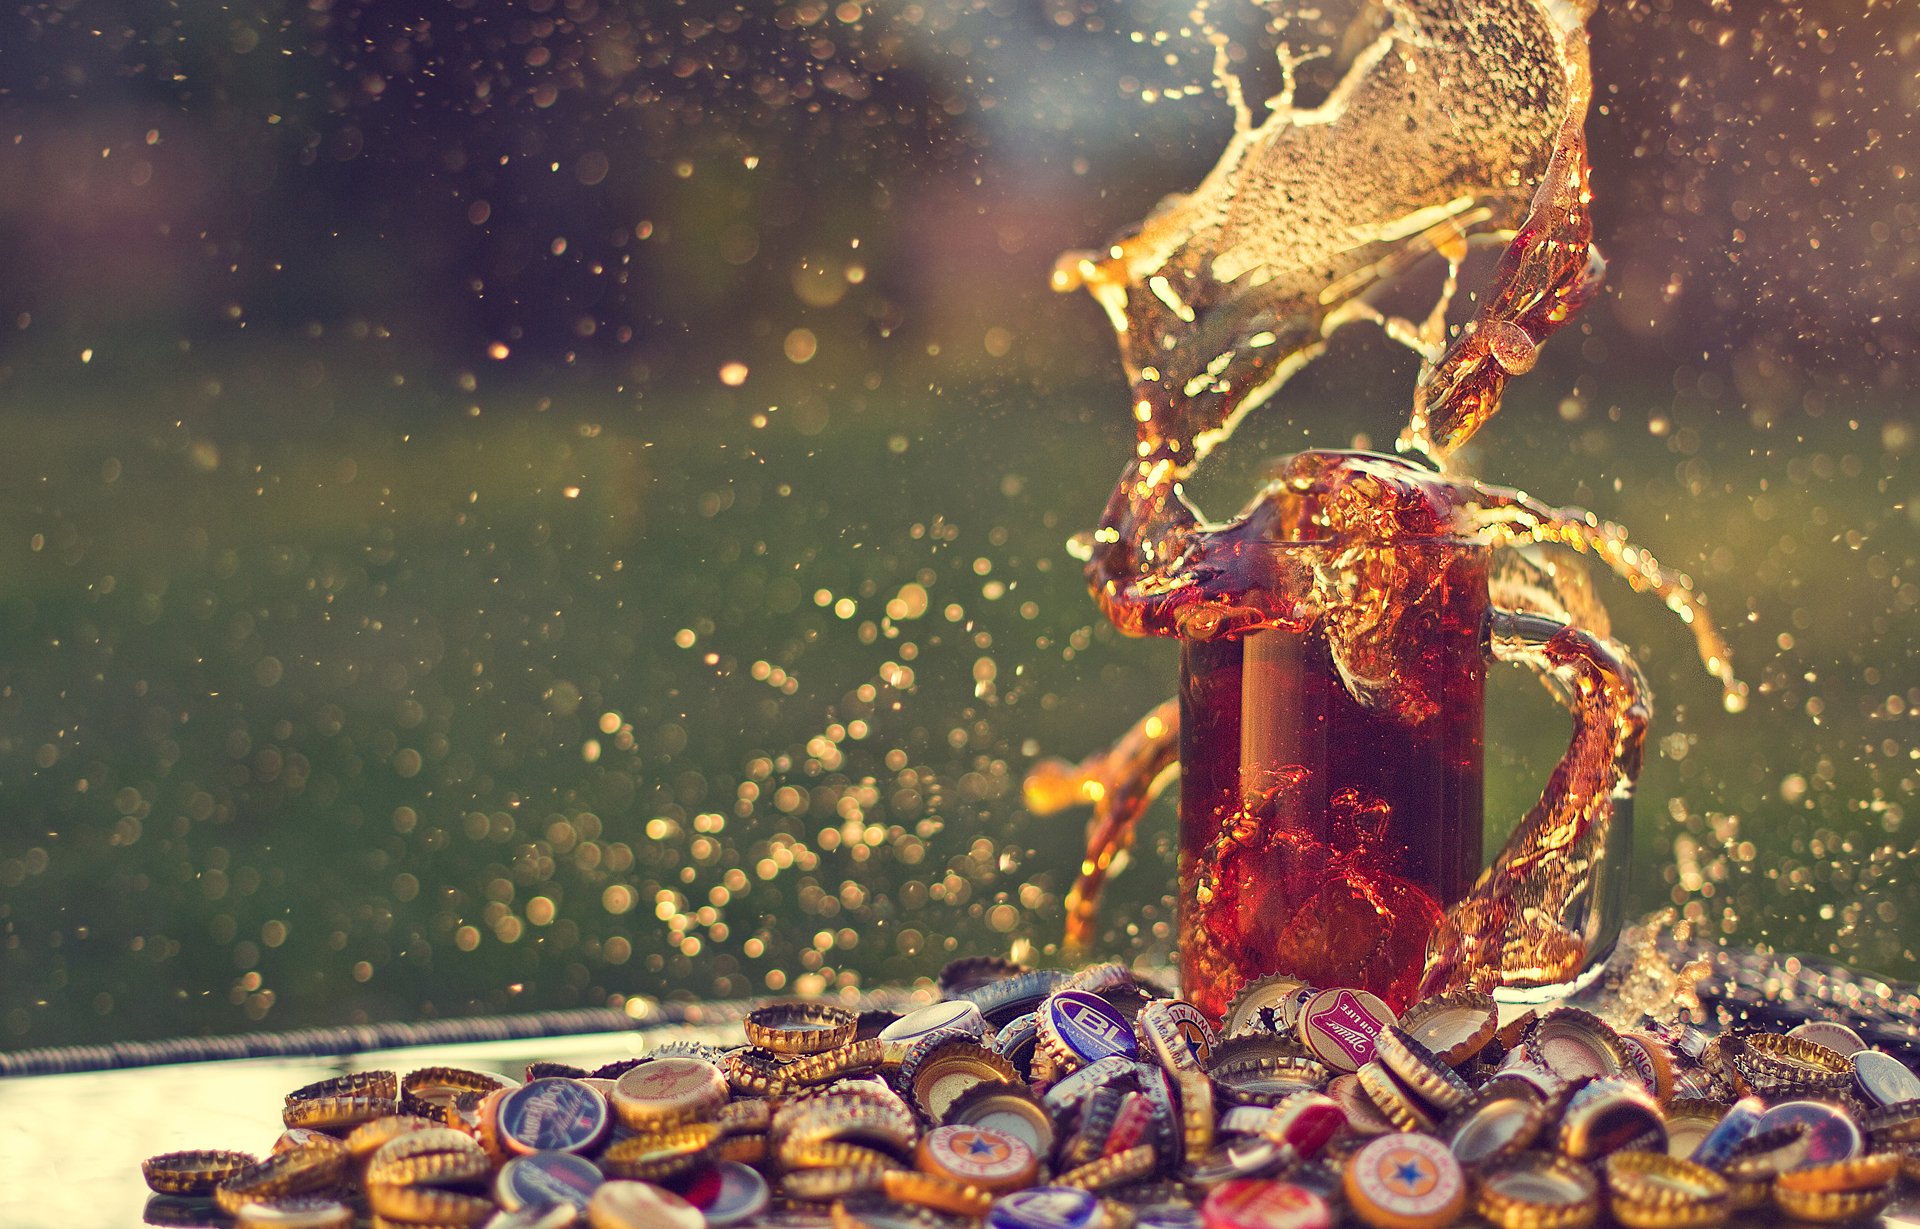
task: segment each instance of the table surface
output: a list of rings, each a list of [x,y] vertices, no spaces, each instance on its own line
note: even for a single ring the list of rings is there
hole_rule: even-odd
[[[229,1148],[264,1155],[283,1129],[279,1114],[285,1093],[306,1083],[352,1071],[450,1065],[522,1077],[526,1062],[543,1059],[589,1066],[646,1053],[670,1038],[729,1045],[738,1041],[738,1025],[677,1027],[388,1050],[329,1057],[256,1059],[161,1066],[113,1071],[0,1079],[0,1229],[117,1229],[141,1225],[150,1194],[138,1167],[147,1156],[182,1149]],[[1910,1184],[1897,1204],[1880,1219],[1880,1229],[1920,1229],[1920,1202]],[[1764,1224],[1776,1219],[1762,1216],[1737,1222]]]

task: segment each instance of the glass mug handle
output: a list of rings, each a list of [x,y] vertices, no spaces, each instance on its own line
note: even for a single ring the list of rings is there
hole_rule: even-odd
[[[1495,607],[1490,614],[1487,653],[1493,660],[1523,665],[1535,673],[1572,716],[1572,737],[1537,801],[1463,900],[1449,909],[1430,943],[1422,995],[1460,988],[1524,990],[1535,987],[1554,997],[1604,958],[1620,933],[1632,850],[1633,794],[1650,712],[1645,684],[1631,660],[1607,638],[1546,614]]]

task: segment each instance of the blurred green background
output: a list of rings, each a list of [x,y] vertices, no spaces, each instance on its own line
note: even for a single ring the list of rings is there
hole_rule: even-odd
[[[0,1047],[699,996],[825,991],[927,976],[954,953],[1015,950],[1045,959],[1079,855],[1080,819],[1032,820],[1017,785],[1034,757],[1093,751],[1174,686],[1172,646],[1121,640],[1096,617],[1063,540],[1094,522],[1132,439],[1113,338],[1091,300],[1046,293],[1053,256],[1103,238],[1205,172],[1229,127],[1202,44],[1174,4],[1011,0],[767,5],[562,3],[57,3],[0,15]],[[1472,473],[1616,518],[1709,593],[1755,699],[1730,717],[1671,616],[1606,580],[1601,593],[1654,681],[1658,713],[1641,793],[1636,909],[1674,905],[1712,934],[1916,974],[1916,781],[1915,309],[1920,306],[1918,9],[1848,0],[1758,7],[1666,1],[1609,5],[1595,18],[1594,192],[1609,289],[1521,381],[1468,460]],[[1232,509],[1268,454],[1392,437],[1409,404],[1410,358],[1355,329],[1251,423],[1195,490],[1204,507]],[[1564,740],[1535,684],[1499,675],[1489,728],[1490,830],[1523,812]],[[1164,958],[1171,938],[1171,806],[1163,802],[1107,901],[1112,951]]]

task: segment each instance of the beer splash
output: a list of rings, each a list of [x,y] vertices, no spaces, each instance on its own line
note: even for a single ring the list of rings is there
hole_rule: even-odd
[[[1645,685],[1574,559],[1542,550],[1555,545],[1599,559],[1637,591],[1654,592],[1689,625],[1732,710],[1745,703],[1727,651],[1688,580],[1630,543],[1621,527],[1449,472],[1449,457],[1497,412],[1506,380],[1533,367],[1539,347],[1591,297],[1605,269],[1593,241],[1583,127],[1589,94],[1585,21],[1591,5],[1554,0],[1387,0],[1365,18],[1377,30],[1317,107],[1295,107],[1297,72],[1310,56],[1280,46],[1281,90],[1258,125],[1229,66],[1228,39],[1210,26],[1217,82],[1235,108],[1235,129],[1219,162],[1193,192],[1170,198],[1101,253],[1068,253],[1055,268],[1055,289],[1087,288],[1110,315],[1131,386],[1138,441],[1096,531],[1074,542],[1099,607],[1126,634],[1180,637],[1188,647],[1187,703],[1208,715],[1206,649],[1278,630],[1323,640],[1362,741],[1382,722],[1409,738],[1430,737],[1440,702],[1472,669],[1433,665],[1438,623],[1409,614],[1444,586],[1480,586],[1493,658],[1527,666],[1573,716],[1574,739],[1504,852],[1467,888],[1479,861],[1476,810],[1473,849],[1417,852],[1424,817],[1377,794],[1336,797],[1308,816],[1300,764],[1262,765],[1262,787],[1193,815],[1182,791],[1181,942],[1188,995],[1216,1014],[1244,977],[1282,968],[1325,984],[1374,984],[1395,1002],[1457,986],[1539,985],[1573,977],[1602,936],[1581,920],[1611,828],[1630,802],[1649,712]],[[1401,458],[1320,451],[1293,458],[1232,522],[1208,524],[1182,494],[1182,480],[1346,324],[1371,323],[1422,358]],[[1038,765],[1026,788],[1037,814],[1093,803],[1087,855],[1068,903],[1068,944],[1090,941],[1099,890],[1144,810],[1179,770],[1182,706],[1168,700],[1102,755]],[[1368,297],[1431,256],[1445,262],[1446,281],[1421,321],[1385,315]],[[1476,312],[1449,342],[1446,318],[1470,244],[1506,243]],[[1457,551],[1412,549],[1450,541],[1485,547],[1495,563],[1464,576]],[[1478,808],[1477,711],[1472,781],[1460,783]],[[1185,764],[1190,778],[1218,766]]]

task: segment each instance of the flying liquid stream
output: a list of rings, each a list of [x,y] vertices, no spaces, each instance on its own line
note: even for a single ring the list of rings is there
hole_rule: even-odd
[[[1382,0],[1373,37],[1319,107],[1294,107],[1294,71],[1304,59],[1282,46],[1283,90],[1256,127],[1216,35],[1216,75],[1239,117],[1223,157],[1193,192],[1170,198],[1101,253],[1067,253],[1055,268],[1055,289],[1087,288],[1109,313],[1131,385],[1138,440],[1096,531],[1074,542],[1099,607],[1125,634],[1181,637],[1190,647],[1273,629],[1324,638],[1343,686],[1363,708],[1416,730],[1439,703],[1411,656],[1421,641],[1402,621],[1444,577],[1410,545],[1469,540],[1499,552],[1489,574],[1493,657],[1530,668],[1574,717],[1574,739],[1505,850],[1460,900],[1434,902],[1325,849],[1290,851],[1345,885],[1339,902],[1311,884],[1294,893],[1309,902],[1279,934],[1182,924],[1183,962],[1204,984],[1260,964],[1331,978],[1378,963],[1387,947],[1413,947],[1412,972],[1394,994],[1564,980],[1584,963],[1588,937],[1562,924],[1594,878],[1612,820],[1633,792],[1649,710],[1645,686],[1575,561],[1541,552],[1554,545],[1597,558],[1635,590],[1655,593],[1688,624],[1732,711],[1746,694],[1700,596],[1609,522],[1448,473],[1447,459],[1497,412],[1506,380],[1533,367],[1539,346],[1593,294],[1605,269],[1592,240],[1583,124],[1589,97],[1584,4],[1552,0]],[[1181,480],[1346,324],[1370,321],[1423,358],[1411,415],[1397,447],[1416,460],[1313,451],[1293,458],[1232,522],[1209,525],[1182,495]],[[1027,781],[1028,807],[1040,815],[1087,802],[1095,806],[1086,858],[1068,904],[1068,945],[1091,941],[1099,891],[1151,800],[1176,776],[1181,710],[1168,700],[1110,749],[1079,763],[1041,763]],[[1272,790],[1214,817],[1208,840],[1183,844],[1181,891],[1197,917],[1272,912],[1253,869],[1287,825],[1290,765],[1272,766]],[[1441,298],[1422,322],[1386,318],[1366,297],[1432,254],[1448,266]],[[1475,239],[1507,242],[1476,313],[1448,343],[1445,320],[1463,256]],[[1326,932],[1349,906],[1372,915],[1372,946]],[[1377,800],[1345,799],[1356,832],[1392,832]],[[1319,543],[1281,563],[1260,543]],[[1197,991],[1213,1011],[1235,987],[1212,984]]]

